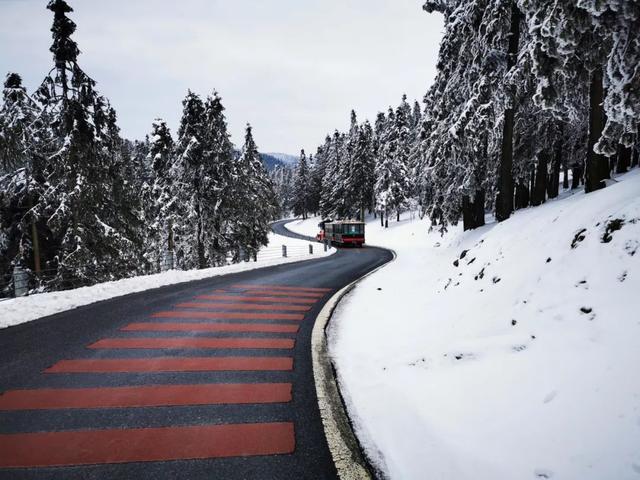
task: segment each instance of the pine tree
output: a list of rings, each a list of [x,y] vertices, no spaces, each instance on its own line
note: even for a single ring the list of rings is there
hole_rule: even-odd
[[[0,109],[0,231],[1,273],[9,273],[14,265],[35,271],[36,276],[40,274],[40,250],[39,231],[42,227],[37,210],[33,208],[38,202],[44,188],[43,159],[38,153],[40,147],[37,135],[39,119],[39,110],[36,104],[28,95],[20,76],[15,73],[9,73],[6,78],[2,95],[3,103]]]
[[[301,150],[300,157],[296,171],[296,176],[294,188],[294,203],[293,205],[294,215],[298,216],[302,216],[303,219],[306,219],[310,208],[310,175],[306,157],[305,151]]]
[[[575,121],[573,108],[576,91],[581,92],[584,86],[588,86],[589,117],[587,155],[585,166],[585,190],[589,192],[604,187],[604,180],[609,177],[610,163],[607,157],[615,156],[620,144],[630,148],[637,138],[637,125],[640,119],[640,99],[637,86],[639,81],[636,66],[640,60],[640,43],[637,37],[637,25],[640,20],[640,8],[634,0],[615,1],[594,1],[574,2],[566,0],[556,2],[552,5],[530,0],[522,0],[521,5],[526,16],[529,33],[532,37],[531,48],[537,85],[536,104],[549,109],[560,118],[569,117]]]
[[[179,210],[177,203],[176,188],[173,175],[174,153],[174,143],[169,129],[165,121],[157,118],[153,123],[148,145],[147,163],[151,166],[152,184],[147,192],[147,188],[142,189],[146,198],[148,194],[147,212],[148,232],[149,240],[147,246],[147,250],[150,261],[159,269],[164,265],[172,268],[175,248],[175,226],[177,222],[177,214]]]
[[[253,137],[251,125],[247,125],[244,145],[238,163],[238,176],[239,182],[236,188],[241,195],[236,206],[236,213],[234,217],[236,223],[235,232],[235,242],[246,251],[248,256],[255,258],[260,248],[268,244],[269,222],[274,219],[277,211],[277,204],[274,189],[261,160],[259,152]],[[243,260],[237,255],[235,260]]]
[[[367,120],[355,133],[356,137],[355,151],[354,151],[348,184],[348,189],[352,205],[358,212],[360,221],[364,221],[365,209],[371,206],[371,202],[375,180],[374,174],[375,162],[373,150],[373,129]]]
[[[375,185],[376,207],[385,221],[384,225],[388,227],[388,217],[391,212],[397,213],[398,220],[402,209],[406,206],[408,187],[408,173],[406,163],[408,156],[406,141],[409,135],[408,122],[403,108],[398,108],[395,112],[390,108],[387,118],[387,127],[381,143],[381,155],[376,168],[376,174],[377,180]]]
[[[320,208],[321,216],[326,219],[333,218],[336,214],[336,202],[333,194],[334,184],[339,175],[340,170],[339,159],[340,146],[336,144],[340,137],[339,131],[335,131],[333,137],[327,134],[323,148],[324,156],[324,175],[322,179],[322,185],[320,203]]]
[[[509,104],[504,112],[501,157],[499,166],[496,205],[496,218],[499,222],[509,218],[513,212],[514,202],[513,157],[513,136],[515,109],[515,88],[510,86],[507,90]],[[520,39],[520,32],[521,14],[515,0],[510,0],[510,30],[507,54],[507,71],[512,70],[516,65]]]
[[[204,104],[201,98],[189,90],[183,102],[183,112],[178,133],[178,140],[176,146],[176,158],[173,171],[175,190],[175,204],[178,209],[176,216],[178,220],[174,226],[175,231],[176,257],[179,266],[184,269],[205,268],[207,264],[204,237],[205,233],[203,213],[203,197],[204,193],[202,184],[204,165],[204,131],[205,127]]]
[[[39,137],[47,139],[46,166],[48,188],[44,191],[36,208],[40,216],[45,219],[48,230],[46,250],[49,254],[46,259],[47,268],[56,271],[47,281],[54,287],[70,287],[135,274],[143,264],[139,249],[141,242],[138,225],[141,221],[136,206],[130,204],[135,195],[125,174],[126,159],[122,158],[122,142],[117,128],[115,113],[106,99],[95,91],[95,82],[77,64],[79,49],[71,37],[77,27],[66,15],[74,10],[63,0],[52,0],[46,7],[54,13],[52,54],[56,66],[44,80],[35,97],[42,107]]]

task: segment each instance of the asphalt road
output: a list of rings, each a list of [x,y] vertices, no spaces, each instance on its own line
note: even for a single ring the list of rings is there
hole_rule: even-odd
[[[375,248],[341,249],[330,257],[202,280],[116,298],[0,331],[0,445],[0,479],[261,479],[336,479],[336,472],[325,439],[318,408],[312,370],[310,342],[314,319],[332,293],[392,258],[390,252]],[[248,331],[204,331],[200,328],[217,328],[222,325],[235,329],[238,325]],[[280,234],[298,237],[284,229],[281,221],[272,226]],[[297,330],[286,332],[258,331],[271,328]]]

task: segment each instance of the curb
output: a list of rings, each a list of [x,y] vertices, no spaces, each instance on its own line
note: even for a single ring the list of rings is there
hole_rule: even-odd
[[[312,334],[312,352],[313,370],[318,403],[328,445],[340,480],[372,480],[375,476],[369,463],[366,459],[351,424],[339,389],[334,367],[328,352],[328,344],[325,332],[335,309],[341,300],[356,287],[359,282],[386,266],[397,258],[396,252],[390,249],[385,249],[393,253],[393,259],[369,272],[340,290],[329,299],[316,318]]]

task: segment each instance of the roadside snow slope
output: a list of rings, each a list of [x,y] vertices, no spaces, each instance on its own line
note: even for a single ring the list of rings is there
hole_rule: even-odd
[[[71,309],[120,296],[170,285],[277,265],[315,259],[335,253],[335,249],[324,252],[322,248],[314,248],[314,255],[308,255],[309,242],[269,233],[269,245],[261,250],[258,256],[258,262],[249,262],[214,268],[186,271],[174,270],[152,275],[134,277],[71,290],[38,294],[0,302],[0,328],[5,328]],[[281,245],[288,245],[288,258],[282,258]]]
[[[623,176],[617,184],[586,196],[582,193],[517,213],[511,220],[466,233],[455,227],[445,236],[428,232],[428,223],[419,221],[392,222],[386,232],[372,221],[367,230],[367,243],[388,246],[398,252],[398,259],[360,284],[341,304],[329,327],[330,349],[338,370],[340,383],[360,440],[376,465],[394,479],[475,480],[552,478],[578,480],[640,480],[640,170]]]
[[[311,217],[305,220],[298,219],[286,224],[284,227],[293,232],[310,237],[315,238],[318,233],[319,233],[320,229],[318,225],[323,219],[319,216]]]

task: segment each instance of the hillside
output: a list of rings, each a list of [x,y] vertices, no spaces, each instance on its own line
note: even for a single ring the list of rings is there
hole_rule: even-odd
[[[396,261],[360,284],[342,303],[330,325],[330,343],[344,395],[360,439],[377,467],[392,478],[405,479],[444,479],[635,479],[640,477],[640,378],[635,371],[640,362],[640,299],[637,294],[640,287],[640,171],[632,171],[607,189],[584,196],[583,192],[518,213],[508,221],[465,233],[456,227],[443,236],[428,232],[427,222],[405,220],[384,231],[375,221],[368,224],[368,242],[391,247],[399,254]],[[293,228],[314,231],[317,221],[311,220]]]

